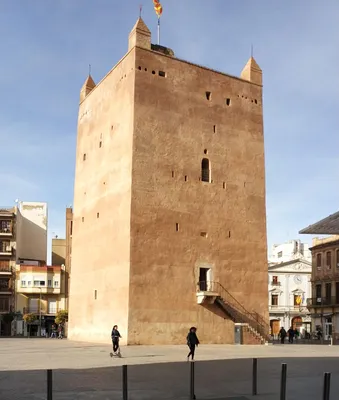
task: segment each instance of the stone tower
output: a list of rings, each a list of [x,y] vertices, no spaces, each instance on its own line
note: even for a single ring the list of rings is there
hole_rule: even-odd
[[[187,331],[192,324],[198,327],[201,341],[207,343],[234,343],[235,322],[252,324],[252,317],[246,320],[246,311],[257,312],[262,327],[268,315],[264,148],[262,94],[262,72],[252,57],[238,78],[175,58],[173,51],[168,48],[151,44],[151,32],[140,18],[129,35],[129,51],[97,86],[90,76],[81,90],[77,140],[72,249],[72,273],[70,303],[69,338],[76,340],[109,342],[112,325],[117,324],[126,344],[184,344]]]

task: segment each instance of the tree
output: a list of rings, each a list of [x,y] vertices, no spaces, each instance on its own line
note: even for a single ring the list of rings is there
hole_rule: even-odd
[[[58,324],[62,324],[64,325],[68,320],[68,311],[66,310],[61,310],[56,314],[55,323]]]
[[[29,327],[29,335],[30,337],[31,329],[31,324],[37,320],[37,316],[33,313],[26,313],[28,314],[24,314],[23,319],[25,322]]]

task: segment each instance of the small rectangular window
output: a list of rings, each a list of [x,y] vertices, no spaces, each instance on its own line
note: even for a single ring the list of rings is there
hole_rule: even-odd
[[[316,257],[316,261],[317,269],[321,269],[322,265],[322,254],[320,253],[318,253]]]
[[[279,259],[280,258],[283,256],[283,252],[281,250],[280,253],[279,251],[277,255]]]
[[[83,156],[83,161],[87,160],[86,159],[86,153],[84,153]]]
[[[99,218],[100,214],[98,212],[97,214],[97,218]]]
[[[208,237],[208,233],[206,232],[202,232],[201,231],[200,236],[207,238]]]
[[[100,141],[99,144],[99,148],[103,147],[102,146],[102,141]]]
[[[231,231],[229,231],[228,234],[229,238],[231,238]]]
[[[216,133],[216,125],[213,125],[213,132]]]
[[[207,91],[206,92],[206,98],[209,102],[211,99],[211,92]]]
[[[164,77],[166,77],[166,73],[163,71],[159,71],[159,76]]]
[[[84,222],[84,217],[82,217],[82,222]]]
[[[54,281],[54,287],[59,287],[59,282],[58,281]]]
[[[94,299],[97,300],[97,290],[94,290]]]
[[[273,276],[272,281],[273,284],[277,284],[278,282],[278,276]]]
[[[231,102],[231,100],[232,99],[228,98],[226,100],[226,105],[229,106],[230,106]]]
[[[278,306],[278,295],[271,295],[271,305],[274,306]]]
[[[172,173],[172,178],[174,178],[175,174],[173,170]]]
[[[227,183],[223,182],[223,189],[226,189],[226,184]]]
[[[25,287],[26,285],[26,281],[21,281],[21,287]]]
[[[176,223],[176,232],[179,232],[179,223]]]
[[[70,236],[72,236],[73,226],[73,221],[71,221],[70,224]]]
[[[188,178],[186,174],[185,177],[185,182],[187,182]]]

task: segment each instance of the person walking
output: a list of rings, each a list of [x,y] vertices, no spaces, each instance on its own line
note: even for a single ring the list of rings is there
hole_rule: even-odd
[[[284,344],[286,336],[287,336],[286,329],[285,331],[284,327],[281,327],[280,332],[279,330],[279,335],[281,342],[281,344]]]
[[[121,354],[119,343],[119,338],[120,340],[121,336],[118,330],[118,326],[116,325],[114,325],[111,333],[111,337],[113,346],[113,354],[111,351],[110,355],[111,357],[115,356],[122,357]]]
[[[294,339],[295,332],[293,328],[294,327],[290,327],[290,329],[288,331],[289,339],[289,343],[293,343],[293,339]]]
[[[196,345],[198,348],[199,343],[200,343],[196,334],[197,328],[195,327],[191,327],[187,336],[187,344],[190,350],[190,351],[187,357],[187,361],[189,361],[189,357],[191,356],[192,361],[194,361],[195,349]]]

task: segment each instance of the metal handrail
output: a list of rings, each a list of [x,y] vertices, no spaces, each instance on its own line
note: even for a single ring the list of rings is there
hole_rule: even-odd
[[[264,338],[268,338],[269,332],[269,326],[264,320],[262,316],[256,312],[250,312],[219,282],[210,281],[204,282],[199,282],[199,289],[206,288],[205,292],[206,291],[210,291],[218,293],[221,298],[228,304],[239,314],[241,318],[243,323],[247,323],[254,329]]]

